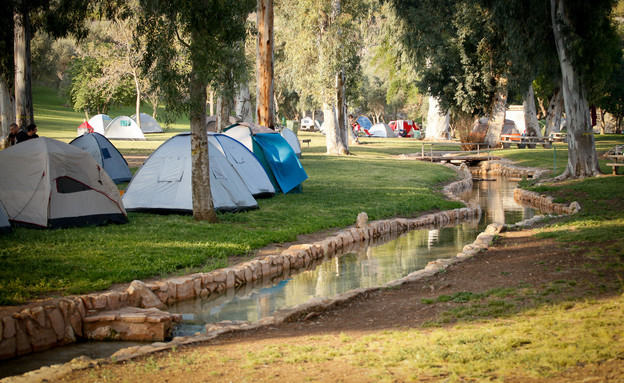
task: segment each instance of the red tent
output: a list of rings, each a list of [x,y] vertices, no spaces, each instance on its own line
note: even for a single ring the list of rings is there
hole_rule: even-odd
[[[94,132],[94,128],[86,121],[85,120],[77,129],[77,135],[80,136],[86,133],[92,133]]]

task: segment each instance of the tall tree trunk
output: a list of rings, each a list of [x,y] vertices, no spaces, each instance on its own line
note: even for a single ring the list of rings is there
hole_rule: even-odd
[[[133,68],[132,71],[133,76],[137,95],[136,96],[136,103],[135,107],[136,111],[136,121],[140,129],[141,125],[140,109],[141,99],[141,89],[139,80],[138,75],[136,69]]]
[[[228,127],[230,123],[229,119],[230,113],[230,104],[228,99],[221,95],[217,97],[217,106],[216,110],[217,122],[217,132],[221,132]]]
[[[274,103],[273,105],[274,95],[274,60],[273,51],[274,45],[273,22],[274,13],[273,8],[273,0],[257,0],[257,25],[258,29],[257,50],[257,76],[256,119],[258,124],[274,129],[275,120]]]
[[[15,121],[14,116],[13,104],[10,91],[4,78],[0,75],[0,112],[1,134],[0,146],[4,148],[5,144],[5,140],[10,133],[9,125]]]
[[[217,218],[212,198],[210,183],[210,170],[206,121],[207,84],[198,73],[198,67],[201,63],[193,62],[191,70],[189,92],[191,102],[190,115],[191,144],[192,164],[192,183],[193,217],[196,220],[206,220],[210,222],[217,222]]]
[[[429,105],[427,117],[427,123],[425,137],[429,140],[443,140],[448,139],[450,127],[450,116],[448,112],[444,113],[440,110],[438,101],[435,97],[429,96]]]
[[[327,151],[327,154],[332,155],[346,155],[348,153],[341,139],[339,129],[339,122],[337,121],[336,110],[335,106],[325,102],[323,104],[323,110],[325,131]]]
[[[598,163],[586,92],[579,74],[574,68],[565,33],[565,29],[570,28],[570,22],[567,16],[563,0],[551,0],[551,15],[555,39],[562,75],[562,86],[567,122],[568,156],[568,161],[566,169],[560,178],[576,178],[589,177],[601,174]]]
[[[251,97],[249,88],[248,84],[240,84],[239,89],[236,100],[236,116],[239,120],[247,122],[253,122],[253,116],[251,106]]]
[[[14,15],[14,53],[15,75],[15,93],[16,121],[21,129],[25,130],[28,124],[34,123],[34,117],[32,95],[31,53],[30,47],[31,33],[31,25],[28,10],[21,10],[17,9]]]
[[[336,116],[338,124],[338,130],[340,141],[344,151],[348,153],[349,142],[358,143],[351,127],[347,120],[346,88],[345,87],[345,76],[343,71],[336,74]]]
[[[531,83],[523,97],[523,107],[526,130],[527,135],[533,135],[541,139],[543,137],[542,135],[541,128],[538,121],[535,100],[533,85]]]
[[[506,77],[498,80],[496,93],[494,102],[493,103],[488,122],[488,131],[486,134],[485,140],[489,145],[491,147],[498,147],[500,140],[500,136],[504,122],[506,111],[508,92],[507,81]]]
[[[560,132],[562,114],[564,105],[563,97],[560,86],[557,86],[554,91],[553,95],[549,98],[549,103],[546,115],[546,128],[545,135],[548,136],[552,133]]]

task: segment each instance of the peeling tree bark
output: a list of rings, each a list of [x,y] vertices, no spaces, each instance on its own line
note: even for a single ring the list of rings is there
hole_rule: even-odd
[[[34,123],[34,115],[32,101],[32,92],[31,57],[30,43],[31,35],[31,27],[29,15],[27,10],[16,10],[14,17],[14,53],[15,75],[15,93],[16,121],[21,129],[26,130],[27,125]]]
[[[548,136],[552,133],[560,132],[561,121],[564,104],[562,93],[560,87],[556,87],[554,93],[550,98],[549,103],[546,114],[546,128],[545,135]]]
[[[562,88],[567,120],[568,160],[566,170],[559,178],[576,178],[589,177],[601,174],[595,149],[595,143],[591,124],[586,92],[579,74],[574,68],[571,56],[563,30],[570,27],[570,22],[567,17],[563,0],[551,0],[551,14],[554,34],[562,75]]]
[[[9,128],[10,124],[14,122],[13,104],[11,96],[10,91],[4,79],[0,77],[0,120],[2,129],[1,134],[0,147],[4,148],[5,144],[5,140],[11,132]]]
[[[238,91],[236,101],[236,117],[242,121],[249,122],[253,122],[253,117],[251,107],[251,97],[249,87],[247,84],[241,84]]]
[[[273,8],[273,0],[258,0],[257,5],[257,24],[258,28],[257,51],[257,76],[256,119],[258,124],[268,127],[273,129],[275,124],[274,93],[274,58],[273,53],[274,45],[273,22],[274,13]]]
[[[484,140],[489,144],[490,147],[497,147],[500,142],[500,136],[504,122],[506,110],[508,93],[507,79],[499,79],[495,98],[488,121],[488,131]]]
[[[427,119],[425,138],[429,140],[444,140],[448,139],[450,128],[450,117],[448,112],[444,113],[440,110],[438,101],[435,97],[429,96],[429,105]]]
[[[534,91],[532,83],[523,97],[523,106],[526,129],[526,133],[529,135],[533,135],[541,139],[543,137],[540,126],[538,121],[537,116],[536,106],[534,98]]]
[[[223,96],[217,96],[217,106],[216,110],[217,122],[217,132],[221,132],[229,125],[230,107],[229,100]]]

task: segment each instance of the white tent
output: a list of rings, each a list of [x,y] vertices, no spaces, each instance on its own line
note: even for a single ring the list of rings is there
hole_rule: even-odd
[[[164,133],[163,129],[159,123],[150,115],[144,113],[140,113],[140,127],[141,131],[145,134],[156,133]],[[137,122],[136,114],[134,114],[131,118]]]
[[[252,133],[249,127],[245,125],[239,125],[232,127],[224,132],[224,134],[235,139],[240,142],[249,150],[253,152],[253,142]]]
[[[89,125],[93,128],[93,132],[99,133],[103,135],[104,135],[106,129],[112,120],[108,115],[104,114],[99,114],[92,117],[88,120]]]
[[[285,140],[286,140],[293,150],[297,156],[298,158],[302,158],[301,147],[297,136],[293,131],[286,127],[284,127],[280,133]]]
[[[301,120],[300,124],[301,126],[301,130],[313,131],[316,130],[314,121],[309,117],[305,117]]]
[[[98,133],[87,133],[72,140],[70,144],[80,148],[88,152],[107,173],[115,183],[120,183],[130,181],[132,177],[132,173],[125,159],[113,144],[104,136]]]
[[[168,213],[189,213],[193,212],[192,193],[192,173],[191,140],[190,133],[183,133],[175,136],[165,142],[150,155],[135,175],[129,184],[122,198],[124,205],[128,211],[150,211]],[[257,208],[257,203],[238,174],[230,164],[223,154],[209,142],[210,185],[214,206],[217,211],[241,211]]]
[[[223,134],[217,134],[210,132],[208,138],[210,143],[222,153],[237,172],[249,190],[255,198],[269,197],[275,195],[275,190],[266,172],[255,155],[240,142],[233,138]]]
[[[388,137],[392,138],[396,137],[396,135],[390,126],[384,123],[379,123],[370,127],[368,131],[371,137]]]
[[[109,123],[103,135],[110,140],[118,139],[119,140],[145,140],[143,133],[138,125],[135,120],[127,116],[118,116]]]
[[[111,223],[126,223],[127,219],[117,187],[106,173],[86,151],[63,142],[45,137],[39,137],[10,147],[0,152],[0,202],[6,210],[9,219],[12,223],[27,226],[49,228],[73,226],[97,225]]]
[[[9,233],[12,231],[8,216],[3,206],[0,203],[0,234],[4,234]]]

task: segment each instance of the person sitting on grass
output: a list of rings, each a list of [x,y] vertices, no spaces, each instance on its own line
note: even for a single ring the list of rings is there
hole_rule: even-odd
[[[16,123],[12,123],[9,128],[10,130],[10,134],[6,137],[5,146],[6,147],[12,146],[16,144],[18,141],[18,137],[26,138],[24,137],[28,135],[23,131],[19,129],[18,125]]]
[[[36,132],[37,132],[37,127],[34,123],[27,126],[27,133],[24,135],[18,135],[17,139],[17,143],[18,143],[31,139],[37,138],[39,137]]]

